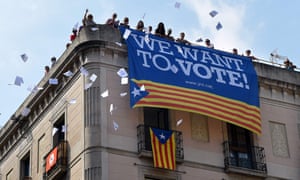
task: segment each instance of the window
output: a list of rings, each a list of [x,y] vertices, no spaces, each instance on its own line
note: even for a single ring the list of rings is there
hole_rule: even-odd
[[[228,133],[228,137],[230,149],[229,155],[230,157],[230,164],[239,167],[243,167],[252,169],[252,152],[251,154],[252,146],[253,142],[252,144],[251,132],[246,129],[245,129],[231,124],[227,124]]]
[[[55,147],[61,142],[65,140],[65,115],[63,114],[55,123],[53,127],[53,147]]]
[[[26,177],[30,177],[30,152],[29,152],[21,159],[20,166],[20,174],[21,178],[19,179],[24,179]]]
[[[151,150],[151,146],[150,135],[149,127],[159,128],[160,129],[169,130],[168,111],[168,109],[159,108],[155,108],[145,107],[144,110],[144,116],[145,134],[145,149],[147,150]]]

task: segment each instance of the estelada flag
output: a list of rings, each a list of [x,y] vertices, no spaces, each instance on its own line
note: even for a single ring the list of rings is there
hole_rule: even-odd
[[[47,157],[46,160],[46,172],[47,172],[56,164],[57,160],[57,147],[55,147]]]
[[[163,130],[154,128],[150,128],[150,135],[152,148],[153,156],[154,167],[163,168],[173,170],[177,169],[176,168],[176,163],[175,148],[176,150],[175,141],[175,136],[173,132],[171,131]]]

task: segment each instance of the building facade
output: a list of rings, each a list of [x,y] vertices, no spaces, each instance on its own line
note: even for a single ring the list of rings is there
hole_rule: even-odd
[[[300,179],[300,73],[296,71],[289,71],[283,68],[260,62],[253,62],[259,78],[259,91],[262,127],[262,135],[257,135],[243,128],[215,119],[203,115],[175,110],[159,108],[129,108],[129,88],[127,84],[120,84],[121,79],[117,73],[121,68],[128,69],[126,44],[121,45],[122,39],[118,30],[103,24],[96,27],[85,27],[81,30],[80,34],[64,52],[49,73],[43,77],[37,86],[44,88],[30,94],[7,122],[0,132],[0,180],[31,179],[109,180],[123,179],[134,180],[193,180],[197,179],[228,180],[248,179],[259,180]],[[154,168],[149,131],[149,127],[171,130],[175,132],[176,146],[176,171]],[[54,85],[48,83],[50,78],[58,79],[58,84]],[[73,76],[65,76],[68,71],[72,72]],[[24,110],[31,111],[24,116]]]

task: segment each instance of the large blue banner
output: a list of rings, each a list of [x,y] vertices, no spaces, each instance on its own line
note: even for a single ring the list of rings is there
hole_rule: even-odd
[[[138,107],[146,106],[159,107],[189,111],[206,115],[228,122],[241,126],[260,134],[260,119],[258,89],[257,75],[250,58],[214,49],[207,48],[202,46],[190,46],[181,44],[153,35],[131,29],[123,29],[121,31],[126,41],[128,49],[128,57],[131,97],[131,107]]]

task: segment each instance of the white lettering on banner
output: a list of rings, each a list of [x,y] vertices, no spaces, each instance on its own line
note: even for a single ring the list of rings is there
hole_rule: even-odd
[[[139,47],[136,52],[138,57],[142,57],[142,66],[145,68],[150,68],[154,67],[158,70],[166,72],[169,71],[175,74],[182,73],[189,78],[192,74],[202,79],[210,80],[214,80],[218,83],[227,84],[231,86],[248,89],[250,88],[248,82],[247,77],[245,73],[243,73],[243,67],[244,65],[242,60],[235,58],[217,54],[209,51],[201,50],[194,48],[190,47],[182,46],[165,41],[162,40],[149,38],[149,41],[146,42],[144,36],[131,33],[132,38],[133,37],[135,44]],[[177,50],[181,52],[176,53],[176,58],[174,54]]]

